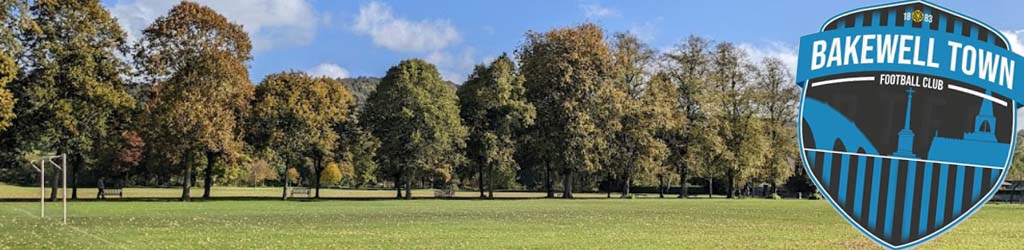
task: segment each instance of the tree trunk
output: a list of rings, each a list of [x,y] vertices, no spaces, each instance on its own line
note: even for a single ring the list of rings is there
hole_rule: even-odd
[[[72,194],[70,198],[72,200],[78,200],[77,190],[78,188],[78,173],[81,168],[82,160],[82,156],[76,155],[75,159],[72,163],[71,174],[71,178],[70,180],[72,188]]]
[[[664,177],[663,175],[658,177],[659,181],[659,198],[664,198],[665,190],[665,175]]]
[[[402,191],[402,187],[401,174],[396,174],[395,176],[395,180],[394,185],[396,192],[396,199],[401,199],[403,198]]]
[[[555,197],[553,187],[552,175],[550,174],[552,173],[550,163],[545,163],[545,184],[547,192],[546,198],[553,198]]]
[[[478,164],[478,186],[480,194],[480,198],[485,198],[486,196],[485,195],[484,178],[484,174],[485,176],[483,164]]]
[[[322,164],[323,166],[322,159],[319,158],[314,161],[314,169],[315,175],[314,179],[315,191],[314,199],[319,199],[320,197],[320,193],[321,183],[320,181],[323,169]]]
[[[611,198],[612,189],[611,189],[614,182],[614,180],[611,175],[612,174],[608,174],[606,177],[606,180],[608,184],[607,187],[607,191],[606,198]]]
[[[488,171],[487,177],[488,181],[487,186],[488,184],[488,199],[493,199],[494,197],[494,188],[493,177],[494,173],[490,171]]]
[[[727,197],[725,198],[730,199],[735,198],[734,194],[735,190],[734,185],[734,181],[735,181],[732,174],[728,174],[730,175],[727,175]]]
[[[216,163],[216,159],[217,157],[216,152],[208,151],[207,153],[206,151],[207,166],[204,172],[204,192],[202,198],[203,200],[207,200],[210,198],[210,194],[213,180],[212,181],[213,170]]]
[[[185,161],[185,167],[184,180],[182,194],[180,200],[186,202],[190,201],[190,189],[192,185],[192,170],[191,161]]]
[[[282,193],[282,200],[287,200],[288,190],[288,189],[290,185],[290,181],[288,178],[287,170],[286,170],[284,175],[283,176],[284,183]]]
[[[684,166],[680,168],[680,189],[678,193],[678,198],[688,198],[688,184],[686,179],[687,177],[687,173],[685,165]]]
[[[411,174],[410,175],[406,177],[406,182],[405,199],[407,200],[411,200],[412,197],[411,192],[412,180],[413,178]]]
[[[570,199],[574,198],[573,194],[572,193],[572,188],[573,184],[572,181],[572,177],[573,173],[571,172],[566,172],[563,178],[563,197],[561,198]]]
[[[712,198],[713,192],[713,178],[708,178],[708,198]]]
[[[630,193],[631,178],[632,180],[631,176],[627,175],[624,181],[622,194],[621,198],[632,198],[630,197],[631,191]]]
[[[60,179],[61,173],[60,175],[59,169],[55,168],[52,169],[56,170],[52,176],[51,189],[51,191],[49,201],[56,201],[57,199],[57,191],[59,187],[60,183]],[[49,163],[44,163],[43,166],[47,165]]]

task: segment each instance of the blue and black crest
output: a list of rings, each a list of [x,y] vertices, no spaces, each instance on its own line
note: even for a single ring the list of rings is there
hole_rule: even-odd
[[[1015,71],[1024,60],[1010,50],[1008,41],[998,31],[979,21],[925,1],[907,1],[853,10],[839,15],[824,23],[821,32],[801,37],[797,83],[803,87],[800,116],[799,139],[803,163],[820,191],[839,213],[865,235],[887,248],[898,249],[913,247],[944,233],[971,215],[997,191],[1006,176],[1015,144],[1016,110],[1024,94],[1016,84]]]

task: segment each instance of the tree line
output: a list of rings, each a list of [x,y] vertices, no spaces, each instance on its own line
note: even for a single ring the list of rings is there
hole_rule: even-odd
[[[383,78],[332,79],[290,70],[269,75],[256,84],[250,82],[246,63],[252,59],[251,39],[242,28],[206,6],[186,1],[178,4],[143,30],[133,42],[99,1],[5,0],[0,1],[0,150],[0,181],[27,184],[35,180],[26,160],[49,154],[68,154],[72,198],[78,198],[77,188],[105,180],[116,185],[182,186],[182,200],[191,200],[190,187],[202,182],[205,200],[214,185],[308,185],[317,191],[326,186],[393,187],[397,198],[411,198],[412,188],[466,188],[479,190],[481,197],[493,197],[496,189],[544,190],[548,197],[572,198],[576,191],[616,190],[628,198],[636,185],[656,186],[662,194],[677,185],[679,197],[687,197],[688,183],[706,179],[722,181],[728,198],[741,195],[755,184],[766,183],[774,190],[794,175],[797,89],[785,64],[777,58],[753,59],[735,44],[692,36],[661,53],[629,32],[609,35],[596,24],[584,24],[541,32],[527,31],[520,46],[488,63],[476,66],[463,84],[443,81],[435,66],[421,59],[404,60],[387,70]],[[56,178],[50,197],[56,198]]]

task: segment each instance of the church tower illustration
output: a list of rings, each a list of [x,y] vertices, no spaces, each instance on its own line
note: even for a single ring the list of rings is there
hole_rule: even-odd
[[[1004,166],[1006,162],[1006,156],[1010,148],[1009,143],[1000,143],[996,136],[996,120],[993,114],[993,106],[990,100],[982,98],[980,107],[977,114],[974,118],[973,128],[963,133],[963,139],[943,137],[936,135],[933,139],[927,156],[929,160],[943,161],[957,163],[974,164],[990,166]],[[991,96],[991,91],[985,94]],[[903,139],[901,131],[901,144]]]
[[[914,90],[908,87],[907,92],[907,99],[904,127],[898,134],[899,138],[898,139],[897,150],[892,154],[895,156],[911,158],[919,158],[913,153],[914,139],[915,135],[910,128],[910,120],[912,108],[912,97]]]
[[[995,118],[992,112],[992,102],[986,99],[982,103],[981,110],[980,108],[979,113],[975,118],[974,131],[965,133],[964,137],[968,140],[984,141],[989,142],[996,142],[995,132]],[[990,91],[985,94],[991,95]]]

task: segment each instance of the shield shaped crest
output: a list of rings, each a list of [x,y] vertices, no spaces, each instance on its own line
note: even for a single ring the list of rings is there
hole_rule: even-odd
[[[1021,65],[1021,57],[1012,52],[1005,37],[995,29],[969,17],[925,1],[908,1],[863,8],[840,14],[827,21],[819,32],[801,37],[797,81],[802,88],[798,134],[804,166],[820,192],[847,221],[864,234],[882,246],[893,249],[909,248],[929,240],[951,229],[976,211],[995,194],[1006,176],[1015,144],[1016,112],[1023,94],[1013,86],[1015,69]]]

